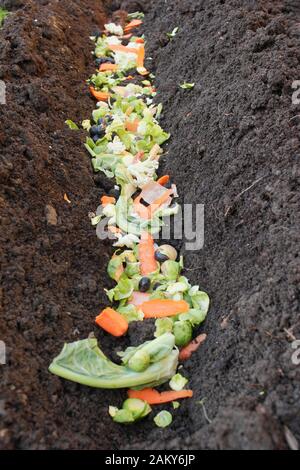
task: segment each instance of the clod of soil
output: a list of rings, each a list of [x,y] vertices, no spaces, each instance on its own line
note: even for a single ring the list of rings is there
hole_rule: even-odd
[[[7,364],[1,366],[1,414],[0,447],[8,449],[80,448],[227,449],[276,449],[288,447],[287,430],[300,442],[299,412],[300,368],[292,362],[292,340],[300,337],[299,310],[300,291],[299,246],[299,138],[300,132],[299,105],[292,103],[292,82],[300,79],[300,53],[299,4],[295,1],[262,1],[256,2],[204,0],[117,2],[63,0],[59,2],[24,0],[1,2],[12,11],[0,33],[0,77],[7,85],[7,105],[0,105],[1,181],[1,297],[2,317],[0,337],[7,345]],[[205,246],[200,252],[183,252],[190,282],[197,283],[210,294],[212,305],[203,329],[208,335],[206,342],[185,366],[196,399],[185,401],[176,412],[172,426],[162,432],[146,420],[133,427],[121,427],[112,422],[107,412],[108,405],[121,403],[124,392],[95,390],[62,380],[48,373],[47,367],[64,342],[86,337],[93,330],[108,353],[111,340],[93,326],[93,319],[106,302],[103,287],[107,286],[106,266],[111,254],[111,243],[97,239],[87,214],[98,205],[100,196],[113,185],[103,175],[94,176],[82,144],[84,132],[69,130],[63,123],[68,118],[78,123],[89,116],[94,104],[89,95],[85,80],[94,70],[88,36],[103,25],[106,15],[121,8],[132,11],[141,10],[147,10],[144,27],[147,43],[148,66],[155,72],[159,99],[164,105],[163,127],[172,134],[162,172],[173,175],[183,202],[205,204]],[[178,86],[184,82],[195,82],[194,90],[183,90]],[[168,41],[165,34],[179,26],[176,37]],[[123,343],[116,340],[116,351]],[[64,200],[65,192],[72,203]],[[141,338],[134,332],[137,344]]]

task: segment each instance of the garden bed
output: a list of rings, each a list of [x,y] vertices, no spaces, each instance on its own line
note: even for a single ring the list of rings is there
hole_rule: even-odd
[[[176,412],[172,426],[162,432],[149,419],[128,428],[112,422],[107,410],[109,404],[120,404],[126,393],[119,391],[97,390],[62,380],[48,373],[48,365],[61,348],[63,342],[84,338],[93,330],[105,351],[111,354],[111,339],[94,327],[94,317],[107,302],[102,288],[107,286],[106,267],[112,253],[111,242],[98,240],[87,215],[98,206],[101,195],[114,185],[103,175],[94,175],[83,144],[85,133],[70,131],[63,122],[68,118],[78,122],[89,117],[94,105],[85,82],[94,69],[89,35],[104,24],[104,19],[121,6],[121,2],[8,0],[1,3],[11,11],[1,31],[0,79],[7,83],[7,105],[0,105],[1,183],[1,243],[3,247],[1,300],[3,310],[0,333],[7,346],[7,364],[1,367],[1,448],[117,449],[287,448],[287,428],[300,440],[299,415],[300,369],[291,361],[293,337],[300,339],[299,308],[299,135],[300,128],[299,105],[292,103],[292,82],[300,79],[300,32],[296,1],[249,2],[205,0],[123,2],[122,8],[145,10],[144,29],[149,68],[155,73],[158,99],[165,106],[161,126],[172,134],[161,171],[174,177],[182,202],[205,204],[205,246],[197,252],[182,250],[189,279],[209,293],[212,303],[207,319],[201,330],[208,334],[207,340],[185,366],[195,398],[184,402]],[[147,330],[134,328],[135,344],[147,338]],[[178,85],[184,82],[195,82],[194,90],[183,90]],[[178,26],[178,34],[170,41],[165,34]],[[126,344],[126,340],[116,340],[115,350]],[[205,411],[198,402],[204,398]]]

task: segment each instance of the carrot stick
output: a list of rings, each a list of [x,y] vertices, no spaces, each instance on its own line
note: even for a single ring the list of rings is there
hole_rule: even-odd
[[[111,196],[103,195],[101,198],[101,203],[103,207],[104,207],[109,204],[115,204],[116,200],[115,198]]]
[[[138,127],[139,123],[139,121],[137,120],[132,121],[126,120],[125,123],[125,127],[127,131],[132,132],[137,132]]]
[[[131,21],[125,26],[124,31],[126,33],[130,32],[133,29],[141,25],[142,23],[143,22],[139,19],[134,19]]]
[[[178,314],[186,312],[190,309],[189,305],[186,301],[182,300],[178,300],[178,301],[170,299],[152,299],[141,304],[140,307],[144,314],[144,318],[160,318],[178,315]]]
[[[142,232],[140,241],[138,247],[139,258],[141,275],[145,276],[157,270],[157,263],[154,256],[155,252],[154,241],[151,235],[147,232]]]
[[[199,347],[205,340],[207,336],[206,334],[200,334],[187,345],[180,350],[179,356],[179,360],[182,361],[189,359],[191,357],[192,353],[196,351]]]
[[[164,186],[164,185],[168,183],[170,179],[170,176],[168,175],[164,175],[160,177],[157,181],[158,184],[159,182],[159,184]]]
[[[140,37],[137,37],[134,41],[135,43],[144,44],[144,39]]]
[[[118,69],[118,65],[116,64],[108,63],[104,63],[100,65],[99,71],[103,72],[104,71],[116,71]]]
[[[138,49],[134,48],[131,48],[127,46],[117,44],[115,45],[113,44],[108,46],[110,50],[111,50],[115,52],[119,52],[130,53],[138,54]]]
[[[149,73],[144,66],[145,52],[145,48],[143,44],[141,44],[138,50],[137,59],[137,72],[141,75],[146,75]]]
[[[137,398],[141,399],[145,401],[150,405],[166,403],[169,402],[184,398],[189,398],[193,396],[193,390],[170,391],[158,392],[157,390],[150,388],[146,388],[141,390],[135,390],[129,389],[127,393],[129,398]]]
[[[138,67],[144,67],[145,52],[145,48],[144,45],[141,45],[138,49],[137,66]]]
[[[118,337],[122,336],[127,332],[128,328],[128,324],[124,317],[112,308],[107,307],[96,317],[95,321],[97,325],[106,331],[114,336]]]
[[[96,88],[90,87],[89,88],[89,89],[92,95],[99,101],[107,101],[110,95],[109,93],[98,91],[94,89]]]

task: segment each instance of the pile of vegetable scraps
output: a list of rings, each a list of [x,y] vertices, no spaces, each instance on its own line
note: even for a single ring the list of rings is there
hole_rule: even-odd
[[[142,23],[143,13],[129,14],[125,24],[107,23],[103,32],[90,37],[95,43],[94,56],[97,70],[88,81],[90,92],[97,102],[91,119],[83,121],[82,126],[88,133],[85,145],[90,155],[95,172],[101,171],[109,178],[115,178],[114,193],[103,196],[96,214],[91,217],[91,222],[96,228],[96,233],[104,225],[99,223],[104,217],[107,222],[107,230],[111,232],[116,249],[108,265],[107,273],[116,283],[114,288],[105,291],[112,306],[107,306],[95,319],[97,325],[115,338],[126,334],[131,322],[153,322],[154,339],[119,352],[120,364],[114,363],[102,352],[93,336],[65,345],[60,353],[52,362],[49,370],[60,377],[93,387],[114,389],[127,388],[128,397],[120,408],[109,406],[109,414],[116,423],[132,423],[150,414],[154,405],[171,402],[170,410],[161,410],[154,418],[155,425],[162,427],[168,426],[172,420],[172,413],[181,405],[178,400],[193,397],[193,391],[186,388],[188,379],[177,371],[179,364],[188,359],[206,337],[204,333],[193,339],[193,329],[204,321],[209,307],[209,296],[196,285],[192,286],[182,273],[183,261],[173,246],[166,244],[159,246],[154,242],[154,235],[159,233],[165,217],[177,213],[179,207],[175,200],[177,196],[176,186],[170,182],[169,174],[158,178],[156,173],[163,150],[162,145],[170,136],[158,124],[163,105],[153,103],[156,92],[152,83],[154,76],[145,68],[145,38],[137,35],[138,28]],[[169,390],[160,391],[155,388],[167,382]]]

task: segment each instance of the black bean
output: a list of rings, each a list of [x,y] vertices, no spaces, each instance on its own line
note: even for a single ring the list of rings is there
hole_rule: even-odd
[[[140,280],[139,285],[139,291],[142,292],[147,292],[145,291],[149,290],[151,283],[150,278],[146,277],[142,277]]]
[[[168,256],[162,253],[158,250],[156,250],[155,253],[155,259],[160,262],[162,263],[163,262],[168,260],[169,258]]]

